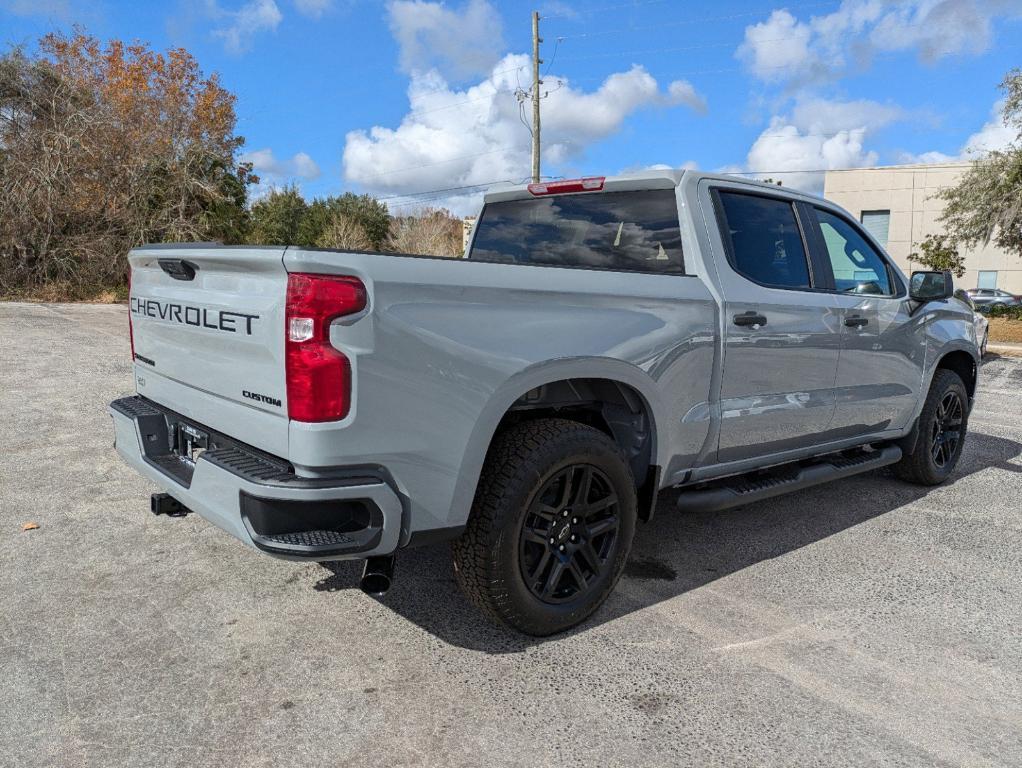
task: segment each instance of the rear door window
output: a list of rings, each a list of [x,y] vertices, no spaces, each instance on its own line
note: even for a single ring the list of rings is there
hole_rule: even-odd
[[[662,273],[685,273],[677,205],[674,189],[549,196],[488,203],[483,209],[468,259],[479,261]]]
[[[811,281],[807,255],[793,205],[789,200],[728,191],[723,189],[718,192],[729,241],[729,258],[735,270],[750,280],[766,286],[788,288],[810,288]]]

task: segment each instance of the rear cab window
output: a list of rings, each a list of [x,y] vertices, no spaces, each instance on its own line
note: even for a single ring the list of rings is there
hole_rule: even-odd
[[[685,273],[676,192],[672,189],[588,193],[529,198],[487,203],[482,211],[468,259],[495,263],[540,265],[605,270],[676,274]]]

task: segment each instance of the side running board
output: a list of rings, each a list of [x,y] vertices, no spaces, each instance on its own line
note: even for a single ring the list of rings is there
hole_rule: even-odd
[[[682,490],[677,502],[678,507],[688,512],[713,512],[757,502],[777,496],[868,471],[895,463],[901,459],[903,451],[897,446],[891,445],[878,450],[836,454],[806,462],[783,465],[760,472],[713,481]]]

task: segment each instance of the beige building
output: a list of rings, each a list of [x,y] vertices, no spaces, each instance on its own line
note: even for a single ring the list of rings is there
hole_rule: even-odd
[[[947,163],[943,164],[897,166],[828,171],[825,176],[824,196],[848,210],[874,235],[907,274],[913,267],[908,256],[928,234],[940,234],[942,228],[937,219],[945,204],[935,196],[940,189],[953,185],[969,167],[969,163]],[[1017,294],[1022,294],[1022,259],[990,245],[965,252],[967,271],[963,278],[956,278],[956,288],[998,288]]]

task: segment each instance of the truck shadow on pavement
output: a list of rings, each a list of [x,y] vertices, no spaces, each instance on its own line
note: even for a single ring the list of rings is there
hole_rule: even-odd
[[[1022,473],[1022,464],[1010,463],[1022,453],[1022,442],[971,431],[953,480],[933,490],[901,482],[887,470],[880,470],[732,510],[714,513],[687,513],[676,508],[677,492],[662,491],[654,520],[638,527],[629,562],[615,592],[596,614],[577,628],[553,637],[561,640],[690,591],[754,565],[784,555],[953,486],[985,468]],[[497,654],[520,652],[544,641],[493,625],[467,601],[456,584],[448,545],[399,551],[396,562],[394,586],[380,602],[387,607],[443,641],[459,647]],[[358,590],[362,562],[343,561],[320,564],[328,573],[313,587],[318,591]]]

